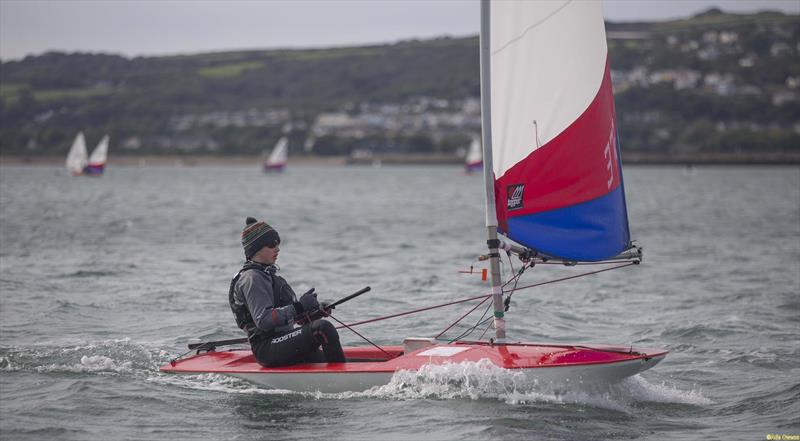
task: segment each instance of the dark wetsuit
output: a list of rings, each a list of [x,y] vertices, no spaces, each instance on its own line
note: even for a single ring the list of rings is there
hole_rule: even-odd
[[[232,281],[229,296],[229,302],[239,327],[246,332],[253,352],[257,361],[264,366],[279,366],[305,362],[345,362],[337,331],[332,324],[325,320],[316,320],[298,328],[294,328],[294,319],[297,314],[297,297],[285,279],[275,274],[277,267],[248,261],[244,267]]]

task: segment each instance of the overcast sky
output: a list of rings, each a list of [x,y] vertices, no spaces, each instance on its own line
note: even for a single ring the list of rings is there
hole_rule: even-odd
[[[240,49],[323,47],[385,43],[414,38],[476,35],[479,27],[478,0],[192,0],[0,0],[0,59],[6,61],[51,50],[115,53],[128,56],[191,53]],[[800,15],[800,0],[605,0],[604,7],[606,19],[614,21],[657,20],[686,17],[715,6],[729,12],[751,12],[768,8]]]

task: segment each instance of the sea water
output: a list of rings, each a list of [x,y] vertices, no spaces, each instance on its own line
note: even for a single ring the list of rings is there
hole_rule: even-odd
[[[189,340],[241,337],[227,304],[228,283],[243,262],[239,236],[247,215],[266,220],[281,233],[280,271],[299,293],[314,286],[322,299],[338,299],[369,284],[373,291],[336,308],[335,317],[350,323],[487,293],[476,257],[485,252],[483,180],[456,167],[383,167],[291,166],[280,176],[264,176],[257,166],[154,167],[110,167],[102,178],[73,178],[57,167],[0,167],[0,438],[20,440],[198,439],[277,440],[316,439],[376,440],[611,439],[766,439],[767,435],[800,433],[800,167],[626,167],[625,180],[632,236],[646,253],[642,265],[516,292],[508,316],[508,335],[516,340],[607,343],[669,348],[671,354],[655,368],[618,384],[567,390],[533,382],[485,363],[454,364],[398,373],[388,385],[357,393],[327,394],[268,390],[236,379],[212,374],[185,376],[161,374],[157,368],[184,351]],[[473,305],[460,305],[357,327],[360,332],[377,344],[397,344],[403,336],[434,337]],[[539,266],[524,273],[521,286],[588,271],[590,267]],[[478,322],[482,307],[446,335],[457,335]],[[344,328],[340,333],[345,344],[366,344]],[[511,264],[504,256],[504,273],[510,274]],[[469,337],[480,338],[483,326]]]

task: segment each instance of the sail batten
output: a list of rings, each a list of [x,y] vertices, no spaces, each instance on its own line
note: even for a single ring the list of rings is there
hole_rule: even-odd
[[[495,208],[499,232],[529,248],[568,260],[597,261],[614,256],[631,246],[629,233],[604,24],[601,2],[491,2],[491,70],[491,147]]]

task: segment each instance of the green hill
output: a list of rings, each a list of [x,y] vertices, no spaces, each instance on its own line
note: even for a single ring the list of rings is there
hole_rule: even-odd
[[[181,56],[127,58],[109,54],[51,53],[0,63],[0,155],[63,155],[78,129],[86,131],[90,144],[105,133],[112,134],[112,151],[130,154],[254,154],[270,147],[287,127],[292,127],[292,154],[344,155],[356,150],[448,153],[464,145],[476,126],[475,100],[479,97],[478,38],[474,37],[399,42],[395,44],[327,49],[223,52]],[[800,37],[800,18],[779,13],[735,15],[713,10],[689,19],[656,23],[607,23],[621,138],[626,151],[663,152],[799,151],[800,147]],[[315,144],[310,152],[299,147],[313,132]]]

